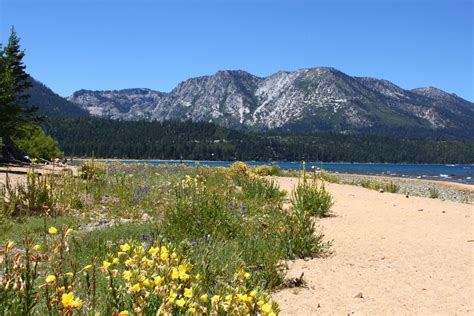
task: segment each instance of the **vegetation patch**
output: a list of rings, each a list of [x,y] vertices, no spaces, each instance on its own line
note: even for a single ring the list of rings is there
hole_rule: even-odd
[[[133,313],[140,314],[255,314],[270,315],[278,313],[278,307],[270,301],[268,293],[275,288],[285,286],[285,260],[320,255],[328,246],[316,231],[313,216],[327,216],[332,199],[322,185],[307,182],[295,195],[293,208],[283,209],[284,194],[272,180],[260,175],[243,163],[238,163],[228,168],[129,165],[89,162],[84,164],[78,177],[68,174],[41,176],[31,170],[24,184],[15,187],[8,183],[2,189],[3,198],[0,202],[2,213],[0,242],[4,244],[4,257],[0,262],[0,303],[8,314],[91,314],[98,312],[105,314]]]

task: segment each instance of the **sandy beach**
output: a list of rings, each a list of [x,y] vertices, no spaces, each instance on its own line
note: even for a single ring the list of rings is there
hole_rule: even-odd
[[[283,315],[354,314],[474,314],[474,205],[419,197],[406,198],[403,194],[382,193],[352,185],[326,184],[334,198],[333,217],[318,220],[317,225],[327,241],[331,241],[333,254],[328,257],[309,260],[297,260],[289,264],[288,277],[299,277],[304,271],[304,278],[307,282],[307,288],[285,289],[274,294],[274,299],[279,303]],[[291,191],[298,180],[294,178],[276,178],[282,189]]]

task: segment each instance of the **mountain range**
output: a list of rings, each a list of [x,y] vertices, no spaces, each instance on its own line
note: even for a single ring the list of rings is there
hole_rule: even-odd
[[[354,133],[363,132],[389,133],[402,135],[419,136],[432,134],[474,138],[474,104],[457,96],[433,87],[406,90],[386,80],[363,77],[353,77],[333,68],[325,67],[318,67],[289,72],[281,71],[267,77],[258,77],[244,71],[218,71],[215,75],[192,78],[180,83],[169,93],[160,92],[149,89],[133,89],[102,91],[80,90],[75,92],[54,109],[55,114],[82,116],[89,115],[120,120],[132,120],[163,121],[168,120],[210,122],[230,128],[258,131],[301,132],[307,133],[318,132]],[[36,83],[34,88],[38,89],[40,84]]]

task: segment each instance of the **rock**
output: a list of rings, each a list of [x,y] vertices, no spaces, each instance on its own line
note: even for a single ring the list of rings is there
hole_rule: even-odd
[[[420,212],[425,211],[423,209],[419,209],[416,211]]]
[[[363,298],[363,294],[364,293],[360,292],[358,293],[353,297],[356,298]]]
[[[446,213],[446,211],[442,211],[442,213]]]
[[[384,193],[384,191],[381,187],[379,190],[380,193]]]

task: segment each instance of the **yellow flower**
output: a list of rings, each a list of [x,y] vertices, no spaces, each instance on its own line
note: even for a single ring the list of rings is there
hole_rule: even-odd
[[[168,302],[172,303],[176,300],[177,294],[175,292],[171,291],[168,299]]]
[[[143,282],[143,285],[147,287],[150,287],[152,284],[150,280],[149,279],[145,279]]]
[[[82,306],[82,302],[79,300],[74,300],[74,294],[71,292],[62,295],[61,303],[62,303],[64,307],[80,307]]]
[[[257,296],[257,291],[253,290],[254,291],[251,291],[249,295],[254,298]]]
[[[160,255],[160,259],[163,261],[164,261],[168,260],[169,256],[169,254],[168,249],[164,246],[161,247]]]
[[[208,302],[208,294],[205,294],[200,296],[200,300],[204,302]]]
[[[269,313],[272,311],[272,307],[269,303],[265,303],[265,304],[261,306],[261,309],[263,312],[268,314]]]
[[[148,251],[149,254],[153,256],[154,256],[158,253],[159,249],[156,247],[157,248],[153,247],[150,247],[150,249]]]
[[[40,246],[42,245],[37,244],[33,246],[32,249],[36,251],[40,251],[42,247]]]
[[[48,233],[52,235],[58,234],[56,233],[58,232],[57,228],[56,228],[52,226],[48,229]]]
[[[10,240],[7,244],[6,249],[8,251],[14,248],[16,244],[15,242],[11,241]]]
[[[250,273],[246,272],[244,274],[244,278],[248,280],[248,279],[252,278],[251,277]]]
[[[87,265],[81,270],[85,271],[89,271],[93,269],[93,265]]]
[[[189,275],[185,272],[181,271],[180,273],[179,271],[179,278],[183,281],[185,281],[189,279]]]
[[[164,279],[164,278],[160,276],[156,276],[155,278],[154,276],[154,280],[155,286],[159,286],[163,283]]]
[[[129,250],[130,250],[130,245],[128,243],[124,243],[126,244],[120,245],[120,247],[121,251],[126,252]]]
[[[104,262],[103,260],[103,268],[107,269],[108,268],[110,267],[111,263],[110,262],[105,260]]]
[[[261,307],[266,303],[262,300],[259,300],[257,303],[258,306]]]
[[[174,251],[171,255],[172,260],[173,259],[176,259],[177,257],[177,255]]]
[[[269,313],[268,316],[276,316],[276,313],[272,311],[272,312]]]
[[[141,287],[139,283],[137,283],[135,284],[129,288],[132,293],[136,293],[136,292],[140,291]]]
[[[126,310],[120,312],[119,311],[118,316],[128,316],[129,314],[130,313]]]
[[[186,301],[182,298],[177,300],[176,301],[176,305],[181,308],[186,304]]]
[[[120,262],[118,258],[114,258],[112,261],[112,264],[119,264],[119,262]]]
[[[132,272],[128,270],[127,270],[123,272],[123,278],[126,280],[130,280],[131,276],[132,276]]]
[[[202,276],[198,273],[199,274],[196,274],[195,278],[197,281],[201,281],[202,280]]]
[[[172,272],[171,277],[173,280],[176,279],[178,279],[180,275],[180,272],[175,268],[173,268]]]
[[[233,296],[231,295],[227,295],[225,298],[226,301],[228,302],[232,301]]]
[[[72,272],[69,272],[65,273],[66,276],[71,277],[74,275]]]
[[[212,305],[216,305],[220,299],[220,296],[218,295],[214,295],[211,299],[211,301]]]
[[[56,276],[52,275],[48,275],[45,280],[47,283],[51,283],[56,281]]]
[[[117,253],[118,257],[124,256],[127,254],[125,252],[121,251]]]
[[[69,230],[68,228],[65,234],[65,236],[69,236],[73,234],[73,229],[69,228]]]
[[[187,289],[189,288],[185,288],[184,291],[184,297],[188,298],[192,298],[193,296],[193,289],[191,288]]]

